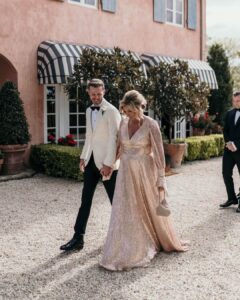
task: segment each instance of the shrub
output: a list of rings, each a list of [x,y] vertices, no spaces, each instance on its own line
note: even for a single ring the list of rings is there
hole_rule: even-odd
[[[31,148],[31,153],[30,160],[32,167],[36,170],[47,174],[56,177],[71,178],[77,180],[82,180],[82,175],[79,169],[79,158],[81,150],[82,149],[74,147],[68,146],[63,146],[51,144],[42,144],[40,145],[33,145]]]
[[[0,145],[6,145],[27,144],[30,140],[30,135],[28,129],[28,125],[25,114],[23,104],[19,96],[19,93],[16,87],[11,81],[6,81],[3,85],[0,91]]]
[[[185,157],[185,161],[204,160],[213,157],[221,156],[223,154],[224,146],[224,140],[222,135],[207,135],[209,136],[197,137],[191,137],[184,139],[177,139],[177,141],[185,142],[187,145],[187,149]]]

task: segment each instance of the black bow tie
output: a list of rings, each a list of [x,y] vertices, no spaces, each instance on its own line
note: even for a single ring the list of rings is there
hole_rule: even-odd
[[[239,111],[240,113],[240,107],[239,109],[235,108],[235,111]]]
[[[95,110],[99,111],[100,109],[100,107],[98,106],[92,106],[90,107],[93,112]]]

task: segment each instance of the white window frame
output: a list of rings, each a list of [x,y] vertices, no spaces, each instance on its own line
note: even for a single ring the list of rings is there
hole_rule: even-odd
[[[174,129],[174,139],[181,138],[186,138],[186,119],[185,117],[183,118],[179,118],[175,120]]]
[[[185,4],[184,2],[186,1],[182,0],[182,24],[177,24],[176,21],[176,14],[178,11],[176,9],[176,0],[173,0],[173,22],[169,22],[167,19],[167,10],[168,12],[167,4],[167,0],[166,1],[166,13],[165,17],[166,19],[166,23],[172,25],[179,27],[184,27],[184,18],[185,8],[184,4]]]
[[[47,84],[45,85],[44,86],[44,143],[48,143],[48,136],[47,117],[47,87],[55,87],[55,114],[56,118],[55,120],[56,136],[56,140],[58,139],[60,134],[59,129],[59,115],[60,107],[58,99],[59,99],[60,95],[60,86],[56,84]]]
[[[82,6],[89,8],[96,9],[98,8],[98,0],[95,0],[95,5],[93,5],[85,4],[85,0],[79,0],[79,2],[74,1],[72,0],[68,0],[68,3],[75,5]]]
[[[68,97],[64,90],[64,85],[56,84],[48,84],[44,85],[44,143],[49,143],[48,138],[47,115],[48,117],[47,110],[47,87],[54,87],[55,89],[55,112],[54,114],[56,119],[55,120],[55,129],[56,133],[55,138],[56,143],[58,142],[57,141],[60,137],[64,137],[70,133],[70,129],[69,118],[70,118],[69,103]],[[77,147],[85,141],[81,139],[76,142],[78,142]],[[79,115],[85,115],[85,111],[80,113],[76,113]],[[81,126],[81,128],[85,128],[85,133],[86,131],[86,126]],[[77,124],[76,128],[78,131],[79,126]]]

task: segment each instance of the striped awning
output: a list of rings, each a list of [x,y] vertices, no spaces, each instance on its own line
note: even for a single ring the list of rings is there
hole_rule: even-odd
[[[75,44],[63,43],[51,41],[44,41],[39,45],[37,53],[38,74],[39,84],[63,84],[67,82],[67,78],[72,75],[74,66],[78,61],[82,54],[83,49],[87,48],[92,49],[98,52],[102,51],[106,53],[112,54],[114,50],[111,48],[103,48],[95,46],[85,45],[79,45]],[[137,61],[141,61],[140,57],[136,52],[131,52],[133,58]],[[143,63],[141,69],[143,72],[146,77],[146,68]],[[121,50],[124,55],[129,55],[128,51]]]
[[[204,82],[208,84],[211,89],[218,89],[218,85],[214,71],[207,62],[198,60],[186,59],[181,59],[183,58],[179,59],[188,62],[189,69],[195,74],[197,74],[201,82]],[[164,56],[154,55],[144,54],[140,56],[142,60],[145,63],[147,67],[152,66],[158,65],[159,62],[165,62],[170,64],[177,58]]]

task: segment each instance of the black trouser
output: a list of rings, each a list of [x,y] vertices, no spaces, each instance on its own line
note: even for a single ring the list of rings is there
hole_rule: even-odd
[[[96,166],[94,160],[93,155],[92,155],[89,162],[85,168],[84,175],[84,181],[82,193],[81,204],[76,221],[74,228],[75,232],[74,236],[77,238],[79,236],[85,234],[86,227],[90,213],[92,202],[93,196],[97,185],[102,176],[99,170]],[[110,202],[112,203],[114,192],[116,179],[117,171],[113,171],[112,175],[110,180],[103,181],[104,187],[108,195]]]
[[[223,157],[223,161],[222,170],[224,180],[228,196],[228,200],[233,200],[235,201],[237,199],[234,187],[233,176],[232,178],[233,173],[233,169],[236,164],[240,175],[240,151],[232,152],[229,150],[225,149]]]

